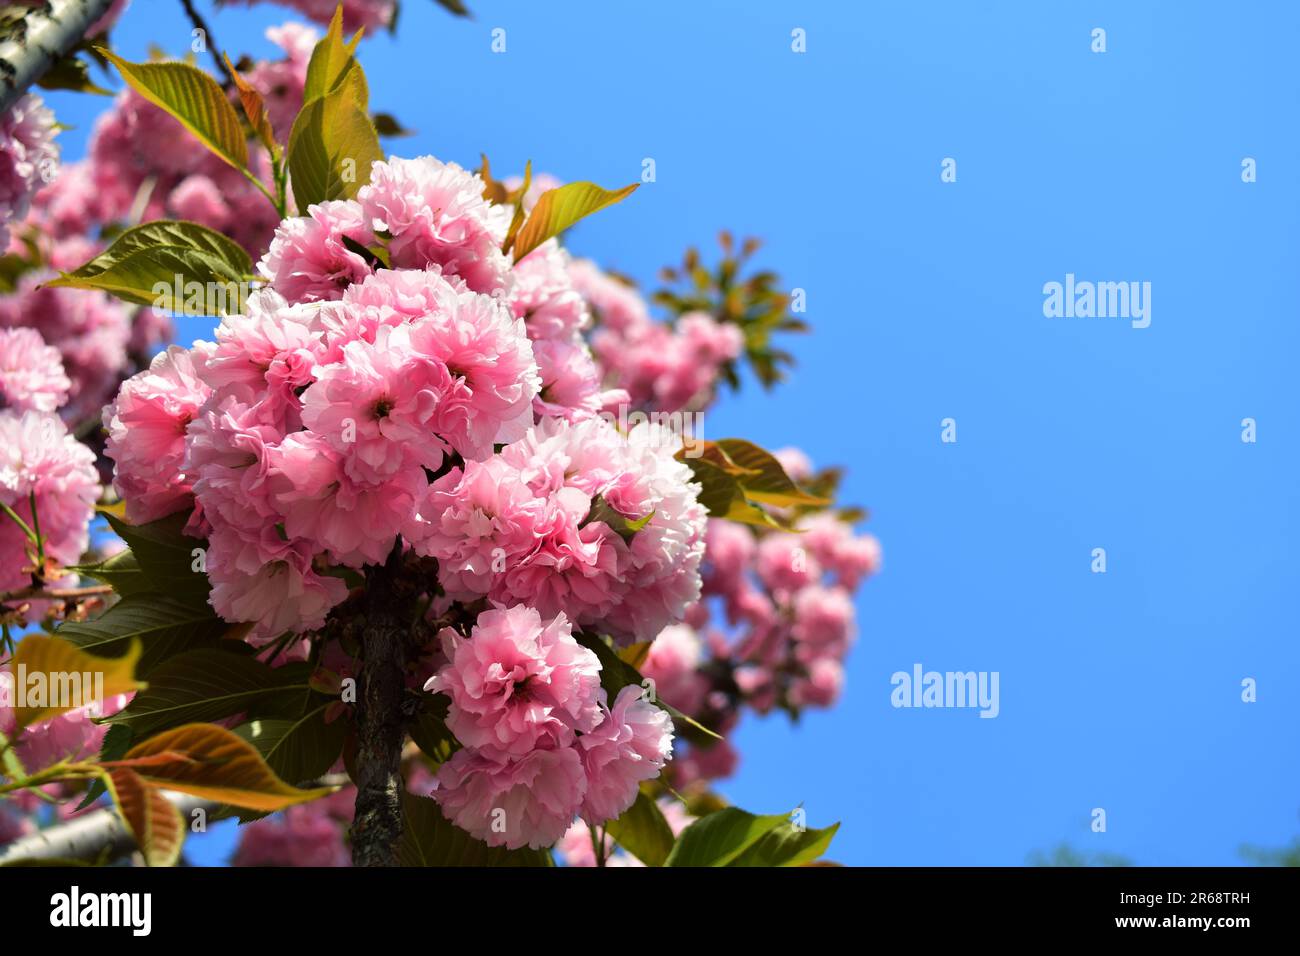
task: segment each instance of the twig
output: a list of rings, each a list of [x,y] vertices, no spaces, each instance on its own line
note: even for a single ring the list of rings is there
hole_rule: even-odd
[[[32,599],[45,600],[62,600],[77,599],[112,593],[113,588],[109,585],[96,585],[78,588],[55,588],[31,587],[5,592],[0,592],[0,604],[15,601]]]
[[[237,85],[234,77],[224,59],[219,53],[219,49],[211,30],[202,16],[194,6],[192,0],[181,0],[182,6],[195,28],[202,31],[205,46],[216,64],[219,71],[225,78],[227,84],[233,87]]]

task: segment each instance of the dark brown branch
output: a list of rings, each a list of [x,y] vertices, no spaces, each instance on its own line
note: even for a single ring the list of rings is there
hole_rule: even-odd
[[[220,52],[211,30],[202,16],[194,6],[192,0],[181,0],[184,10],[195,28],[202,31],[205,46],[212,58],[218,70],[229,86],[233,87],[237,85],[235,79]]]
[[[353,863],[357,866],[395,866],[402,831],[400,755],[405,734],[402,705],[410,629],[409,598],[404,592],[400,580],[402,561],[400,540],[384,566],[371,566],[366,569],[366,585],[363,599],[362,666],[360,676],[356,768],[357,797],[351,834]]]

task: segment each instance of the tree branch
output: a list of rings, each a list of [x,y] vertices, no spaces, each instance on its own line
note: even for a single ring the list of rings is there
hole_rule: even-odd
[[[184,9],[194,27],[203,32],[204,44],[216,65],[218,70],[224,77],[228,85],[232,87],[237,86],[235,78],[221,55],[217,44],[211,30],[204,19],[194,6],[192,0],[181,0]]]
[[[95,861],[110,862],[138,850],[136,842],[114,808],[104,808],[87,813],[20,838],[0,848],[0,865],[57,860]],[[222,807],[222,803],[172,791],[163,791],[164,797],[176,807],[187,827],[195,810],[201,809],[210,815]],[[312,783],[316,786],[342,786],[348,782],[344,774],[326,776]]]
[[[110,585],[95,585],[78,588],[47,588],[34,586],[6,592],[0,592],[0,604],[8,603],[14,601],[34,599],[39,600],[74,600],[83,598],[111,594],[113,589]]]
[[[64,55],[84,37],[88,29],[107,12],[112,0],[50,0],[50,14],[35,9],[27,15],[25,36],[20,40],[11,38],[0,44],[0,113],[5,112]]]
[[[399,538],[385,565],[366,568],[358,724],[356,768],[357,795],[351,837],[354,866],[396,866],[402,830],[400,758],[404,732],[402,705],[409,638],[409,616],[403,612],[410,599],[401,592],[400,572],[402,567],[401,542]]]
[[[135,840],[116,812],[111,809],[100,809],[22,837],[0,849],[0,866],[14,863],[59,860],[96,861],[111,861],[132,852],[137,848]],[[164,791],[164,797],[177,808],[187,825],[195,808],[211,813],[221,805],[216,802],[172,791]]]

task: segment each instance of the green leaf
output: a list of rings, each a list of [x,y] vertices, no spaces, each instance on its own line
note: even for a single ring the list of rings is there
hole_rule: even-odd
[[[696,820],[680,834],[664,865],[672,867],[726,866],[767,835],[789,821],[788,815],[757,816],[734,807],[728,807]]]
[[[308,783],[325,775],[340,757],[350,722],[340,718],[328,724],[325,720],[326,712],[334,701],[329,701],[316,706],[297,719],[258,719],[235,728],[235,733],[253,744],[273,771],[284,780],[299,783]]]
[[[56,61],[37,81],[38,87],[48,90],[66,90],[108,96],[113,96],[112,92],[99,86],[90,79],[87,63],[74,54],[68,54]]]
[[[167,312],[195,316],[240,313],[243,309],[245,288],[242,275],[233,274],[224,260],[210,253],[173,246],[155,246],[130,253],[106,268],[86,276],[64,274],[43,284],[48,287],[62,287],[104,291],[127,302],[153,307]]]
[[[404,827],[398,850],[399,865],[410,867],[544,867],[554,865],[548,851],[525,848],[510,850],[504,847],[490,847],[448,821],[435,801],[426,797],[418,797],[403,790],[402,799]]]
[[[95,564],[71,566],[67,570],[99,580],[111,586],[116,593],[123,596],[147,592],[153,589],[132,551],[126,549]]]
[[[743,523],[783,530],[792,530],[774,516],[748,501],[738,478],[718,465],[702,457],[694,458],[684,457],[680,451],[676,457],[689,467],[693,474],[692,480],[700,484],[701,488],[698,499],[710,516]]]
[[[817,830],[805,828],[797,830],[787,817],[786,822],[769,832],[728,864],[732,867],[748,867],[795,866],[814,861],[825,853],[840,824]]]
[[[108,723],[130,726],[136,740],[140,740],[166,729],[189,723],[209,722],[244,712],[256,716],[265,712],[262,708],[273,706],[275,695],[293,691],[306,692],[308,685],[289,683],[297,673],[283,674],[253,657],[217,648],[201,648],[180,653],[158,665],[149,675],[149,688],[136,695],[127,707],[107,719]]]
[[[195,563],[204,549],[205,542],[182,533],[190,517],[189,512],[181,512],[141,525],[132,525],[110,512],[101,510],[100,514],[105,518],[114,532],[124,540],[154,590],[162,592],[175,599],[206,609],[210,587],[206,574],[195,569]]]
[[[126,82],[142,96],[167,112],[179,121],[207,147],[237,169],[245,170],[248,163],[247,145],[243,128],[233,107],[220,86],[205,72],[189,64],[177,62],[132,64],[104,48],[95,48],[118,68]]]
[[[447,761],[460,746],[445,724],[448,702],[442,695],[429,695],[407,728],[412,739],[424,754],[432,760],[439,764]]]
[[[218,618],[207,605],[197,606],[154,591],[128,595],[94,621],[64,623],[56,630],[56,636],[96,655],[121,655],[136,638],[142,642],[143,653],[137,667],[137,674],[147,679],[163,661],[182,651],[204,645],[214,645],[232,626]]]
[[[367,106],[368,92],[363,73],[353,54],[363,32],[359,30],[346,45],[343,40],[342,9],[341,4],[336,10],[326,34],[314,47],[306,75],[303,98],[304,107],[338,89],[342,83],[356,84],[352,89],[357,105],[364,110]]]
[[[575,182],[547,191],[540,196],[529,217],[514,236],[513,241],[504,251],[514,250],[514,260],[518,262],[548,239],[558,235],[585,217],[622,200],[638,188],[639,184],[632,184],[615,191],[608,191],[591,182]]]
[[[372,164],[384,158],[375,129],[363,107],[358,105],[347,88],[340,88],[306,105],[295,119],[288,146],[288,164],[295,200],[300,214],[305,214],[310,206],[328,200],[353,198],[359,189],[368,182]]]
[[[654,799],[641,790],[632,806],[616,820],[607,822],[606,830],[610,836],[629,852],[648,866],[656,867],[664,865],[674,845],[675,838],[670,827]]]
[[[797,487],[788,476],[779,461],[770,453],[753,443],[739,439],[721,439],[715,443],[732,463],[745,472],[738,479],[745,496],[752,501],[779,506],[807,505],[820,506],[831,504],[827,499],[808,494]]]
[[[78,278],[85,278],[100,274],[136,252],[156,248],[169,248],[177,250],[191,250],[213,256],[223,264],[223,275],[239,280],[252,272],[253,264],[249,254],[236,242],[224,235],[200,224],[185,221],[157,220],[130,227],[115,238],[109,248],[69,274]]]

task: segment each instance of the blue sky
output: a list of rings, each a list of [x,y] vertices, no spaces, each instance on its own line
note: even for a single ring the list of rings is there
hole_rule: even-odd
[[[473,164],[485,150],[498,174],[524,166],[612,186],[638,180],[644,157],[656,160],[657,181],[573,232],[570,247],[647,282],[689,244],[710,245],[719,227],[764,238],[763,262],[806,291],[813,334],[789,341],[800,362],[790,382],[769,396],[751,386],[710,414],[705,433],[804,447],[817,463],[848,466],[844,498],[870,507],[886,568],[860,592],[860,632],[841,705],[791,726],[784,718],[749,719],[737,734],[745,761],[723,790],[738,805],[770,813],[804,802],[811,825],[843,821],[832,856],[856,864],[1021,864],[1031,851],[1067,841],[1080,851],[1122,854],[1141,864],[1235,864],[1241,843],[1280,845],[1300,831],[1300,678],[1297,376],[1300,215],[1297,181],[1300,7],[1289,3],[805,3],[526,4],[471,0],[475,20],[455,21],[427,0],[405,0],[399,32],[362,43],[374,103],[419,133],[389,148]],[[990,721],[969,710],[893,709],[889,675],[918,663],[931,670],[999,671],[1002,713]],[[1151,282],[1151,323],[1043,316],[1043,286],[1070,273],[1082,280]],[[142,59],[150,42],[179,55],[190,41],[179,3],[137,1],[114,37],[125,56]],[[288,14],[270,5],[212,16],[215,38],[232,53],[271,54],[260,32]],[[78,156],[100,100],[54,95],[68,157]],[[211,837],[194,857],[219,860],[229,839]],[[506,29],[506,53],[490,52],[491,28]],[[940,421],[956,419],[957,443],[940,442]],[[940,182],[941,160],[957,160],[957,182]],[[1107,549],[1107,573],[1090,572],[1095,547]],[[791,29],[806,30],[807,53],[791,52]],[[1258,681],[1258,702],[1241,701],[1242,679]],[[1257,420],[1258,441],[1240,441],[1244,417]],[[1257,160],[1258,182],[1242,183],[1244,157]],[[1090,812],[1106,809],[1107,832],[1091,832]],[[1090,51],[1096,27],[1106,29],[1106,53]]]

